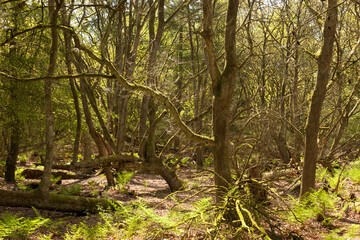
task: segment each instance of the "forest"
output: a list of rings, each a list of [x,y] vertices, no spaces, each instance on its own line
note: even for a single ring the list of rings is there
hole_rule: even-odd
[[[360,34],[360,0],[146,0],[1,0],[0,8],[0,239],[303,239],[360,239]]]

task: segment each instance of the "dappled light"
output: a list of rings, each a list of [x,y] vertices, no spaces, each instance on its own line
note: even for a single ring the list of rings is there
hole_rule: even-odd
[[[360,130],[359,126],[360,48],[360,10],[358,1],[322,0],[268,0],[264,1],[216,0],[191,1],[139,0],[124,1],[116,0],[6,0],[0,3],[0,239],[297,239],[360,239]]]

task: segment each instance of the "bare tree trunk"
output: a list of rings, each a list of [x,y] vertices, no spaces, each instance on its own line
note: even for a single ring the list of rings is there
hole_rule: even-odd
[[[18,98],[21,98],[20,87],[18,82],[12,81],[10,83],[10,103],[9,110],[10,108],[9,114],[11,130],[10,143],[10,149],[8,150],[8,154],[6,159],[5,172],[5,181],[9,183],[16,183],[15,175],[17,160],[19,152],[21,129],[20,131],[21,125],[20,120],[18,115],[18,111],[15,110],[18,104]],[[10,44],[11,46],[9,52],[9,58],[12,59],[17,53],[17,44],[14,40]],[[13,32],[17,31],[19,18],[15,17],[13,20],[14,26]]]
[[[318,156],[318,148],[317,141],[320,123],[321,110],[326,94],[326,89],[330,76],[331,63],[333,54],[333,47],[335,39],[337,20],[337,0],[328,0],[327,13],[325,19],[323,37],[324,35],[324,41],[318,61],[318,72],[316,84],[312,97],[310,105],[310,110],[305,131],[305,151],[300,196],[302,196],[310,191],[315,187],[315,182],[316,164]]]
[[[202,76],[198,76],[196,79],[198,80],[194,82],[194,114],[197,119],[195,123],[195,129],[196,133],[200,133],[202,126],[202,120],[203,119],[199,118],[200,110],[199,112],[201,101],[201,97],[202,80]],[[187,9],[188,11],[188,22],[189,36],[189,40],[191,52],[192,67],[192,71],[194,75],[196,74],[195,61],[196,61],[195,56],[195,51],[193,37],[193,32],[191,22],[190,8],[189,5]],[[200,143],[200,145],[196,147],[195,151],[196,163],[198,169],[202,169],[204,164],[204,149],[202,145]],[[197,70],[199,71],[199,65]]]
[[[123,149],[125,142],[126,131],[127,119],[127,106],[129,98],[129,95],[127,90],[123,90],[120,94],[121,94],[120,97],[118,115],[119,118],[118,123],[118,131],[117,136],[116,153],[120,153]]]
[[[146,128],[147,118],[148,108],[150,96],[146,95],[144,95],[142,99],[140,110],[139,131],[139,140],[140,144],[139,149],[139,156],[144,157],[145,145],[144,146],[146,139],[145,141]]]
[[[149,164],[149,168],[154,172],[158,174],[163,177],[169,186],[172,191],[176,191],[182,188],[183,182],[179,179],[174,170],[171,169],[164,165],[163,160],[159,157],[157,155],[155,151],[155,132],[157,123],[156,116],[156,107],[153,98],[150,98],[149,105],[149,113],[148,115],[150,127],[148,133],[148,137],[146,142],[145,153],[145,161]]]
[[[83,108],[84,113],[90,136],[91,136],[95,143],[98,149],[100,158],[101,157],[108,156],[109,152],[105,145],[106,144],[101,135],[97,132],[92,120],[92,118],[88,103],[87,94],[86,83],[86,79],[81,77],[80,82],[80,86],[81,96]],[[115,185],[115,181],[113,176],[111,172],[111,168],[109,166],[105,166],[104,169],[108,184],[108,186],[113,186]],[[78,60],[74,62],[78,72],[81,73],[85,67],[82,59],[80,55],[76,55],[76,60]]]
[[[16,181],[15,177],[16,165],[19,152],[20,138],[20,128],[21,128],[19,120],[16,119],[12,122],[11,131],[10,147],[9,152],[6,160],[5,171],[5,181],[9,183],[15,183]]]
[[[52,80],[49,78],[45,80],[44,90],[45,88],[44,102],[45,100],[45,110],[46,128],[45,132],[46,142],[46,153],[44,161],[44,172],[38,190],[40,194],[43,199],[49,199],[49,190],[54,153],[54,117],[52,103]],[[51,45],[49,66],[47,75],[50,77],[54,75],[56,68],[56,64],[58,45],[58,31],[56,27],[57,18],[59,9],[59,6],[56,6],[56,0],[48,0],[50,24],[52,25],[51,30],[51,37],[52,41]]]
[[[149,168],[156,173],[162,176],[168,184],[172,191],[176,191],[180,189],[183,184],[174,171],[165,166],[161,158],[156,155],[155,148],[155,135],[157,122],[156,119],[156,108],[155,103],[153,97],[144,96],[143,98],[142,111],[148,110],[147,114],[149,122],[149,128],[146,141],[145,141],[143,146],[140,146],[139,153],[140,156],[145,158],[145,161],[149,164]],[[151,86],[155,86],[157,72],[155,66],[156,68],[156,60],[157,54],[159,50],[162,37],[165,25],[164,16],[164,6],[165,2],[164,0],[160,0],[158,4],[158,13],[157,18],[158,22],[157,31],[155,35],[155,9],[150,11],[149,24],[149,39],[151,44],[150,49],[150,53],[148,61],[148,69],[147,84]],[[145,113],[142,112],[143,116],[141,117],[145,117]],[[153,1],[149,1],[150,6]]]
[[[81,125],[82,120],[81,117],[81,113],[79,101],[75,86],[75,80],[70,78],[69,82],[73,98],[74,105],[76,113],[76,131],[73,148],[73,157],[72,164],[74,164],[78,161],[78,157],[80,145],[81,129]],[[71,63],[72,62],[71,57],[71,36],[69,32],[67,31],[63,31],[63,33],[65,44],[65,60],[68,74],[71,75],[73,74],[73,71]],[[65,11],[63,15],[62,23],[66,26],[70,26],[69,20],[70,21],[71,16],[67,16]],[[62,9],[65,10],[65,8]]]
[[[83,151],[83,162],[87,162],[91,161],[92,150],[91,147],[91,140],[89,136],[87,131],[84,131],[81,138],[82,145]],[[82,171],[83,174],[90,174],[92,170],[91,168],[83,168]]]
[[[231,170],[230,146],[229,135],[230,109],[234,87],[234,80],[237,76],[238,69],[236,55],[236,22],[239,3],[239,0],[229,0],[227,10],[225,37],[226,67],[221,74],[216,62],[215,49],[213,39],[213,28],[212,24],[213,16],[213,4],[211,0],[203,0],[203,36],[205,43],[205,49],[208,67],[212,81],[213,105],[213,131],[215,140],[213,149],[214,157],[215,183],[220,189],[217,193],[217,201],[220,201],[224,195],[224,190],[228,189],[230,184],[232,183]]]
[[[5,181],[9,183],[16,183],[15,175],[17,160],[19,152],[19,148],[21,139],[21,125],[20,120],[17,114],[17,111],[12,110],[17,107],[17,102],[19,97],[21,97],[19,92],[20,88],[17,82],[12,81],[10,84],[10,105],[11,111],[9,115],[10,119],[10,128],[11,132],[10,141],[10,148],[6,159],[5,172]],[[15,54],[16,49],[16,45],[14,42],[13,47],[10,51],[9,55]]]

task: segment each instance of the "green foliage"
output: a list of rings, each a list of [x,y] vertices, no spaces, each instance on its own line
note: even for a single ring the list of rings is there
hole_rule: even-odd
[[[344,172],[344,176],[352,181],[357,184],[360,183],[360,159],[357,160],[353,162],[348,166]]]
[[[271,221],[268,217],[266,208],[252,199],[254,198],[240,187],[236,186],[229,191],[227,193],[221,204],[215,204],[213,197],[205,197],[198,200],[193,203],[193,209],[183,214],[178,214],[179,219],[171,228],[179,228],[181,225],[185,229],[184,236],[191,231],[191,228],[197,228],[202,230],[206,229],[206,233],[205,239],[234,239],[241,238],[245,236],[250,236],[254,238],[270,239],[261,224],[261,219],[265,219],[269,222]]]
[[[5,171],[5,169],[6,161],[0,161],[0,177],[4,177]]]
[[[126,239],[130,239],[134,236],[141,236],[146,237],[146,235],[148,239],[153,239],[157,236],[162,235],[165,229],[173,229],[174,221],[170,215],[166,216],[161,216],[155,212],[156,211],[152,208],[147,207],[144,203],[138,201],[133,203],[129,206],[127,206],[123,209],[123,213],[124,220],[121,225],[127,230],[124,232],[124,236]]]
[[[6,213],[0,216],[0,239],[3,239],[5,237],[9,237],[17,239],[26,239],[34,233],[34,231],[43,226],[49,225],[50,221],[51,220],[39,216],[35,218],[29,218],[19,217],[16,215],[12,215],[8,213]]]
[[[132,172],[126,171],[116,172],[116,186],[118,189],[119,190],[125,190],[125,189],[127,185],[130,181],[132,177],[135,174]]]
[[[206,167],[210,167],[213,163],[213,158],[209,157],[207,157],[206,159],[205,157],[204,166]]]
[[[99,212],[100,219],[98,223],[94,225],[90,225],[82,222],[70,227],[70,231],[65,234],[64,239],[107,239],[111,238],[120,239],[133,239],[133,237],[143,237],[147,239],[153,239],[161,233],[163,229],[167,228],[174,223],[169,219],[156,214],[153,208],[149,208],[143,203],[137,201],[125,206],[121,205],[115,206],[116,210],[115,212],[108,212],[104,210]]]
[[[108,239],[109,235],[113,233],[115,231],[114,227],[110,226],[107,224],[99,223],[93,226],[89,226],[89,225],[82,222],[79,223],[79,224],[71,226],[70,232],[66,233],[64,237],[64,239],[68,240],[79,239],[90,239],[88,240],[97,239]]]
[[[352,224],[344,230],[345,229],[335,229],[330,231],[330,233],[325,235],[323,233],[324,239],[325,240],[342,240],[355,239],[359,239],[360,237],[360,226],[358,225]]]
[[[55,177],[52,175],[51,174],[51,178],[50,182],[52,183],[56,183],[60,181],[61,180],[61,176]]]
[[[62,185],[61,194],[69,196],[74,195],[78,195],[82,190],[82,186],[78,184],[73,184],[67,187],[63,186]]]
[[[305,196],[303,196],[301,200],[294,199],[293,197],[290,197],[292,206],[289,212],[284,216],[287,221],[294,222],[298,222],[303,223],[309,220],[314,219],[320,215],[321,215],[323,219],[322,222],[325,224],[329,224],[334,221],[340,217],[343,211],[337,212],[337,210],[340,210],[337,205],[339,198],[336,194],[328,192],[322,189],[310,193]]]
[[[15,179],[20,180],[26,179],[25,178],[21,173],[26,169],[22,168],[16,168],[15,175]]]
[[[17,156],[19,157],[18,158],[21,165],[24,165],[26,162],[28,158],[26,155],[27,154],[21,154]]]

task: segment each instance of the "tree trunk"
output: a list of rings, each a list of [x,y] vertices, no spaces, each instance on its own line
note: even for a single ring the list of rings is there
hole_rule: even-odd
[[[200,110],[201,96],[202,80],[202,76],[199,75],[194,83],[194,115],[197,119],[195,123],[195,131],[199,134],[202,128],[202,120],[199,116],[200,113],[199,108]],[[191,21],[190,6],[189,8],[189,4],[187,8],[188,14],[187,18],[188,22],[189,40],[191,53],[190,51],[190,53],[192,64],[191,63],[192,68],[192,72],[194,76],[196,73],[195,63],[196,61],[195,57],[195,53],[193,37],[193,33]],[[200,144],[196,147],[195,152],[195,156],[196,164],[198,169],[202,169],[203,168],[204,160],[204,152],[202,144]],[[198,63],[197,71],[199,71],[199,65]],[[196,59],[199,59],[198,55]],[[197,38],[196,34],[195,37]]]
[[[10,148],[6,159],[5,172],[5,181],[9,183],[16,183],[15,175],[17,160],[19,152],[19,148],[21,139],[21,125],[20,120],[16,111],[12,110],[10,114],[11,137],[10,140]],[[21,97],[19,90],[20,90],[19,86],[17,82],[10,82],[10,109],[17,109],[17,102],[19,97]],[[10,50],[10,54],[14,53],[15,49]]]
[[[127,106],[129,98],[129,96],[128,91],[124,90],[119,94],[121,94],[119,103],[118,116],[119,117],[118,124],[117,140],[116,147],[116,153],[119,153],[124,150],[123,149],[124,147],[126,134],[127,116]]]
[[[73,98],[74,105],[76,113],[76,131],[73,148],[73,157],[72,164],[74,164],[78,161],[78,157],[80,145],[81,129],[81,125],[82,120],[81,117],[81,113],[79,101],[75,86],[75,80],[70,78],[69,82]],[[63,33],[65,44],[65,60],[67,68],[67,71],[69,75],[73,75],[73,71],[71,63],[72,62],[71,57],[71,36],[69,32],[64,30]],[[66,26],[70,26],[70,16],[66,16],[66,12],[64,12],[63,15],[62,23]],[[65,7],[63,10],[65,11]],[[68,17],[68,21],[66,18]]]
[[[15,177],[16,165],[19,152],[20,138],[20,129],[21,127],[18,120],[15,120],[12,124],[11,128],[11,132],[10,149],[6,160],[5,171],[5,181],[9,183],[15,183],[16,181]]]
[[[38,209],[43,209],[63,212],[84,213],[94,213],[99,212],[99,209],[109,209],[114,210],[115,206],[119,203],[105,199],[87,198],[83,197],[71,196],[66,196],[56,193],[49,193],[48,201],[42,201],[35,192],[20,192],[12,191],[0,190],[0,206],[21,207],[34,207]]]
[[[328,0],[327,13],[325,19],[323,37],[324,37],[324,41],[318,61],[318,74],[314,92],[313,93],[310,105],[310,110],[307,121],[305,132],[305,151],[300,196],[302,196],[310,191],[315,187],[315,182],[316,164],[318,156],[318,148],[317,141],[320,123],[320,119],[322,106],[325,99],[326,89],[330,76],[331,63],[333,54],[333,47],[335,39],[337,20],[337,0]]]
[[[46,153],[44,161],[44,171],[39,188],[38,189],[40,194],[43,199],[49,199],[49,189],[51,177],[51,173],[54,154],[54,117],[52,103],[52,80],[49,78],[45,80],[44,90],[45,90],[44,100],[45,102],[45,110],[46,128],[45,132],[46,142]],[[49,15],[51,27],[51,37],[52,41],[51,45],[49,66],[47,75],[50,77],[54,75],[56,67],[56,63],[58,44],[58,31],[55,26],[57,21],[57,14],[59,9],[56,6],[55,0],[48,0],[49,10]]]
[[[10,119],[9,125],[11,129],[10,144],[10,148],[8,151],[5,168],[5,181],[9,183],[16,183],[15,175],[17,160],[19,152],[19,148],[21,139],[20,137],[21,133],[21,123],[19,117],[19,113],[17,109],[19,109],[18,102],[21,97],[21,92],[19,92],[21,88],[18,82],[14,81],[10,81],[10,103],[8,116]],[[10,44],[11,46],[9,52],[9,59],[17,59],[13,57],[16,56],[18,47],[16,41],[12,41]],[[19,17],[15,17],[12,21],[14,23],[14,27],[13,31],[17,31],[18,26]],[[10,70],[15,72],[15,68]]]
[[[301,18],[302,2],[301,0],[298,7],[297,18],[297,22],[296,27],[297,31],[294,31],[295,50],[294,57],[294,70],[293,83],[291,99],[291,121],[293,125],[296,129],[294,131],[294,151],[293,156],[296,161],[300,161],[301,153],[301,149],[303,146],[303,138],[301,134],[297,131],[300,126],[300,111],[298,102],[299,92],[298,88],[299,76],[299,49],[300,37],[299,37],[301,26]]]
[[[156,155],[155,148],[155,134],[156,126],[158,122],[156,119],[156,107],[154,103],[154,99],[150,97],[149,106],[149,112],[148,117],[150,126],[146,143],[145,152],[145,161],[149,166],[152,171],[158,174],[163,177],[170,187],[171,191],[175,191],[180,190],[183,185],[182,181],[178,177],[175,172],[175,171],[167,167],[163,162],[161,158]]]
[[[215,183],[219,190],[217,193],[217,201],[219,202],[223,199],[224,193],[232,182],[231,171],[230,146],[229,135],[230,109],[234,87],[233,84],[238,72],[236,53],[236,21],[239,3],[239,0],[229,0],[227,10],[225,37],[225,42],[226,64],[224,72],[220,73],[216,60],[213,38],[213,28],[212,24],[213,16],[213,4],[211,0],[203,0],[203,36],[205,44],[205,49],[208,67],[212,81],[213,105],[213,132],[215,140],[213,149],[214,159]]]
[[[87,131],[84,131],[82,134],[81,138],[81,142],[83,153],[83,161],[80,162],[88,162],[92,161],[92,154],[91,139]],[[93,169],[89,167],[86,168],[84,167],[81,172],[84,174],[91,174],[91,173]],[[79,163],[78,161],[75,165]]]
[[[87,95],[90,97],[86,88],[87,88],[86,83],[86,79],[84,78],[80,78],[80,87],[82,103],[86,122],[88,127],[89,133],[98,148],[99,156],[102,157],[109,155],[109,151],[106,147],[106,143],[100,134],[97,132],[92,120],[92,118],[88,103]],[[108,166],[104,166],[104,170],[107,180],[108,186],[113,186],[115,185],[115,181],[113,176],[111,172],[111,168]],[[85,67],[85,66],[82,59],[80,55],[76,55],[76,60],[78,60],[74,62],[78,72],[81,73]],[[98,118],[100,121],[99,115],[98,113]],[[96,111],[96,108],[93,109]],[[94,102],[93,105],[95,104]]]

